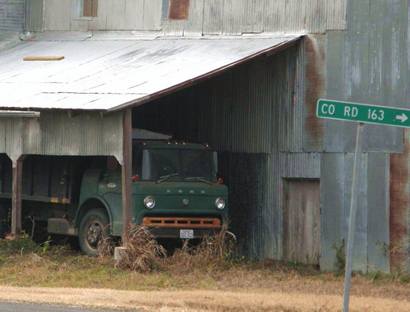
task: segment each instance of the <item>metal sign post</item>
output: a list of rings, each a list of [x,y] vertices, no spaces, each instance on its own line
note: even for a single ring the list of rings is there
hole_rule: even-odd
[[[356,225],[357,206],[357,194],[358,170],[360,167],[360,159],[362,151],[362,139],[363,123],[392,126],[406,128],[410,128],[410,109],[405,109],[375,105],[320,99],[317,104],[316,116],[320,118],[355,122],[359,122],[357,128],[352,180],[349,219],[349,225],[346,252],[346,260],[344,286],[343,312],[348,312],[349,308],[352,268],[354,237]]]
[[[345,272],[344,287],[343,308],[343,312],[348,312],[349,310],[350,293],[351,285],[352,265],[354,238],[356,222],[357,208],[357,194],[358,172],[358,166],[360,169],[360,160],[362,149],[362,139],[363,123],[359,123],[357,126],[356,137],[356,143],[354,157],[353,170],[351,190],[350,209],[349,216],[349,227],[348,234],[346,255]]]

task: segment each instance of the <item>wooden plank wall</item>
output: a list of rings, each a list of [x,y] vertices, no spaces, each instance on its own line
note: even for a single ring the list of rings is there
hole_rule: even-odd
[[[297,179],[286,180],[284,191],[285,191],[285,199],[283,217],[283,260],[301,263],[318,265],[320,254],[320,184],[319,180]]]

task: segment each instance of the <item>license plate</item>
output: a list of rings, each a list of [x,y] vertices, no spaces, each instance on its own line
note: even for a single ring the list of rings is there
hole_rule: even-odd
[[[193,239],[194,237],[194,230],[190,229],[181,229],[180,232],[180,238],[183,239]]]

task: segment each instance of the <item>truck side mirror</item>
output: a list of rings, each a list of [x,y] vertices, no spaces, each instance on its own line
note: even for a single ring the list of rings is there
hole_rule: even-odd
[[[140,177],[137,173],[136,175],[134,175],[131,177],[132,181],[132,182],[136,182],[140,181]]]

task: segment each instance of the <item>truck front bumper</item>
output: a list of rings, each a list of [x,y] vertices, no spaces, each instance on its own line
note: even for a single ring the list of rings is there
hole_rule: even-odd
[[[148,227],[151,232],[155,237],[162,238],[190,238],[200,238],[212,235],[220,231],[222,227],[222,223],[219,218],[211,217],[144,217],[142,222],[144,226]]]

